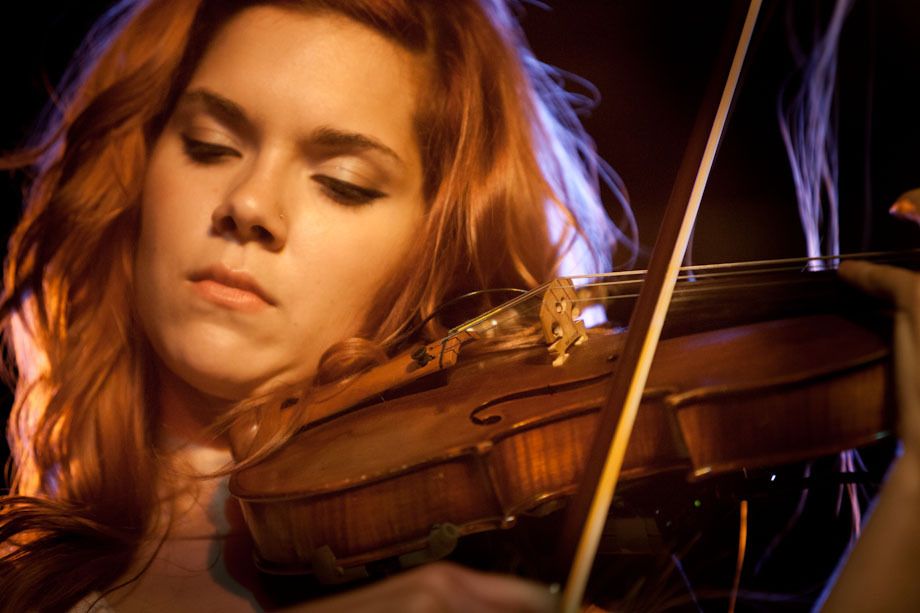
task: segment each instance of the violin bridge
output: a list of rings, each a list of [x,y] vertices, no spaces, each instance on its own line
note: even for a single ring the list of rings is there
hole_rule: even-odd
[[[561,278],[551,282],[544,295],[540,311],[540,319],[550,355],[554,356],[553,366],[561,366],[568,358],[570,348],[581,343],[588,339],[584,322],[578,319],[580,312],[576,293],[571,279]]]

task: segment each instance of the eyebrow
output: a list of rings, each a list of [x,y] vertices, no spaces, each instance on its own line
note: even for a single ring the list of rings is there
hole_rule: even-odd
[[[229,99],[205,89],[199,89],[183,94],[181,102],[186,103],[198,103],[204,106],[208,112],[217,118],[235,127],[240,127],[252,130],[252,123],[241,106]]]
[[[327,126],[323,126],[313,131],[310,136],[309,142],[319,146],[339,149],[356,150],[360,151],[367,150],[377,151],[390,157],[402,165],[403,161],[395,151],[378,140],[364,134],[340,130]]]
[[[342,130],[328,126],[321,126],[312,131],[306,140],[305,145],[352,151],[375,151],[383,154],[401,164],[405,164],[399,155],[391,148],[373,137],[362,133]],[[253,129],[253,123],[242,106],[227,98],[207,89],[197,89],[182,95],[182,103],[201,103],[211,115],[236,128],[250,133]]]

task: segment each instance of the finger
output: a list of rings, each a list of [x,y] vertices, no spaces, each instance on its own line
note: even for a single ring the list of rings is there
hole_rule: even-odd
[[[914,222],[920,225],[920,189],[913,189],[901,195],[898,199],[889,209],[890,214],[900,219]]]
[[[913,272],[905,269],[884,265],[873,264],[861,261],[849,261],[841,263],[837,273],[843,280],[872,295],[889,301],[900,309],[909,311],[917,307],[917,296],[920,291],[920,276]]]

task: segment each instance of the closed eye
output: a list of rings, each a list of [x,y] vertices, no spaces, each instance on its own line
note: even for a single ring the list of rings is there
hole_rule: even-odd
[[[363,205],[368,204],[376,200],[387,196],[387,194],[378,190],[361,186],[325,175],[313,175],[311,178],[322,186],[324,193],[338,203],[348,205]]]
[[[208,164],[218,163],[223,159],[230,157],[240,158],[243,155],[237,150],[227,146],[195,139],[187,135],[182,134],[182,139],[184,151],[189,158],[197,163]]]

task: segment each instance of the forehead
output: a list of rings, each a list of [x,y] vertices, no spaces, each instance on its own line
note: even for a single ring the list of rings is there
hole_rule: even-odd
[[[260,6],[247,9],[234,16],[215,35],[192,76],[189,88],[204,87],[216,91],[241,105],[255,123],[305,131],[324,125],[372,135],[398,150],[408,147],[416,148],[413,121],[424,70],[422,58],[366,26],[336,13]]]

